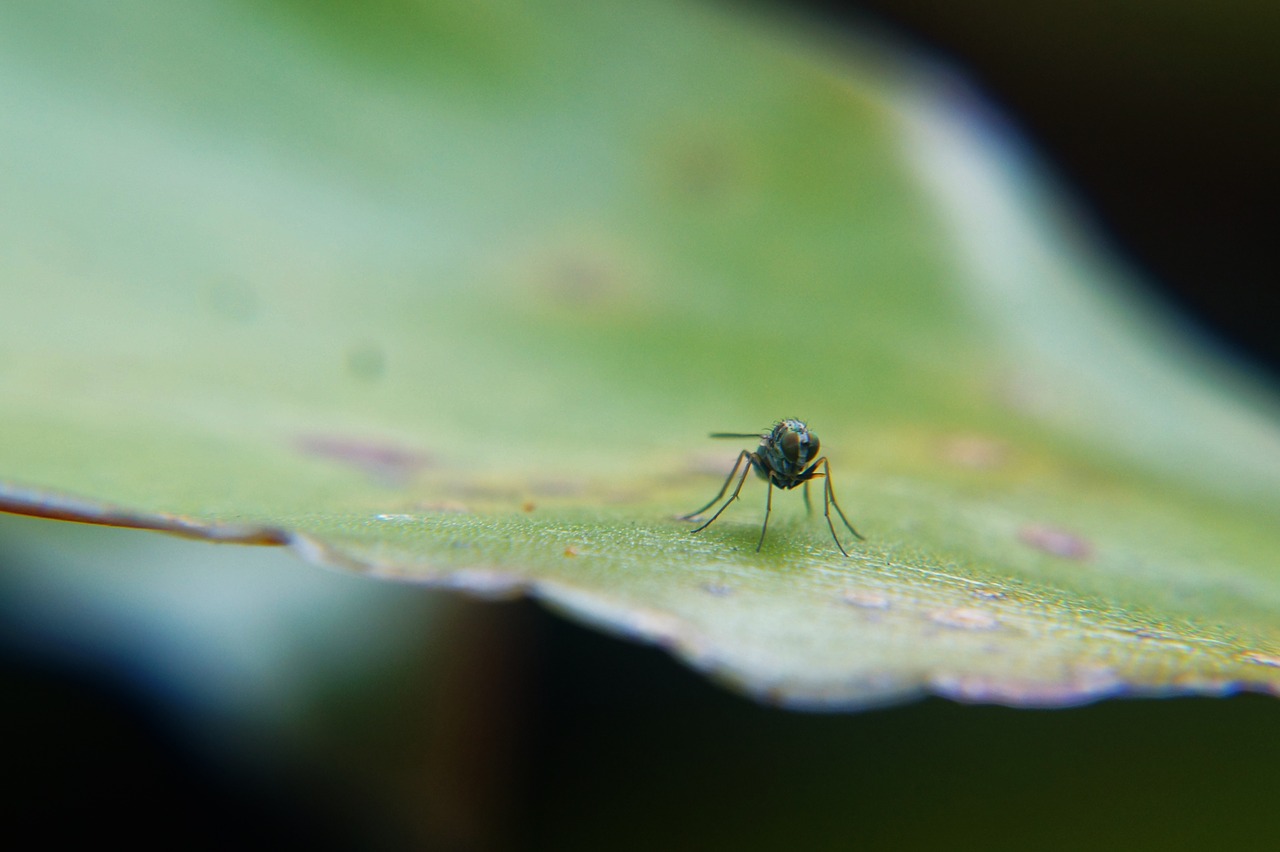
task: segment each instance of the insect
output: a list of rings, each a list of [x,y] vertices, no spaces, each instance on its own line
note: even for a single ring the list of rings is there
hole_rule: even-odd
[[[711,433],[711,438],[757,438],[761,441],[755,452],[743,450],[716,496],[704,506],[680,519],[695,521],[723,497],[736,476],[738,481],[731,495],[715,513],[692,532],[697,534],[714,522],[739,495],[748,472],[752,469],[768,483],[765,517],[756,551],[761,549],[767,528],[771,507],[773,487],[789,490],[803,484],[806,510],[812,513],[809,490],[810,480],[823,477],[824,514],[836,545],[845,556],[849,555],[837,536],[830,510],[833,506],[846,527],[858,540],[866,540],[853,527],[838,504],[832,485],[829,463],[826,457],[819,457],[820,441],[803,420],[789,419],[780,421],[765,433]]]

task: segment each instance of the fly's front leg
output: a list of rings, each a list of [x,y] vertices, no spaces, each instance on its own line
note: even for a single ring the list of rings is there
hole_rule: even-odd
[[[738,478],[737,484],[733,492],[716,513],[700,526],[693,530],[692,533],[698,533],[715,521],[731,503],[737,499],[747,476],[753,467],[749,460],[746,465],[742,467],[742,471]],[[749,451],[744,450],[739,457],[739,461],[732,470],[736,471],[744,458],[750,459],[752,455]],[[720,494],[722,495],[727,488],[729,480],[733,478],[733,471],[722,488]],[[718,494],[716,500],[720,498]]]
[[[810,480],[806,479],[804,483],[803,497],[807,515],[811,517],[813,512],[810,497]]]
[[[847,556],[849,555],[838,540],[830,514],[830,506],[834,506],[844,524],[853,535],[860,540],[866,539],[856,531],[843,512],[835,496],[828,462],[824,457],[822,461],[824,472],[824,513],[833,537],[842,553]]]
[[[771,499],[773,484],[770,478],[768,485],[766,507],[766,513],[759,541],[756,550],[760,551],[764,540],[771,511]]]
[[[750,455],[749,451],[743,449],[740,453],[734,465],[716,496],[704,506],[694,512],[678,517],[682,520],[695,520],[700,514],[708,509],[720,500],[723,496],[728,488],[730,483],[738,472],[739,466],[743,464],[744,459],[749,459]],[[746,469],[750,469],[749,461]]]

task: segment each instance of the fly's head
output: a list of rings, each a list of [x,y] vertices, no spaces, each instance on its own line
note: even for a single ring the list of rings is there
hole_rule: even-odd
[[[783,420],[776,424],[762,442],[760,453],[765,456],[774,471],[784,477],[797,476],[818,457],[820,446],[819,438],[811,432],[804,421],[796,420]]]

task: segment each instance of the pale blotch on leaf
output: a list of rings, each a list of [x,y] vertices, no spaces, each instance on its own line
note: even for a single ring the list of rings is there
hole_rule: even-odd
[[[984,611],[973,608],[962,607],[951,609],[935,611],[929,614],[930,620],[943,626],[959,629],[970,630],[992,630],[999,626],[998,620],[992,615]]]
[[[1125,628],[1124,631],[1140,638],[1165,642],[1181,642],[1180,637],[1164,632],[1148,628]]]
[[[1066,559],[1084,560],[1092,556],[1093,548],[1089,541],[1067,530],[1042,524],[1029,524],[1019,530],[1018,537],[1020,541],[1043,552]]]
[[[258,298],[253,288],[243,281],[222,281],[210,286],[207,292],[207,303],[212,313],[224,319],[239,323],[252,321],[258,314]]]
[[[1060,707],[1081,704],[1121,692],[1125,685],[1113,670],[1105,666],[1076,666],[1058,682],[1023,681],[979,675],[944,675],[933,678],[930,684],[937,693],[959,701],[1008,703],[1023,706]]]
[[[849,590],[842,595],[842,600],[849,605],[869,609],[888,609],[890,605],[888,597],[881,592],[865,590]]]
[[[679,481],[684,482],[688,474],[724,478],[732,469],[736,453],[731,454],[723,452],[706,451],[686,454],[681,464]]]
[[[997,397],[1012,409],[1020,413],[1034,417],[1050,417],[1061,408],[1061,402],[1055,393],[1053,386],[1032,375],[1024,374],[1016,374],[1008,377],[997,386]]]
[[[732,587],[723,584],[709,582],[701,585],[702,590],[715,597],[726,597],[732,595],[734,591]]]
[[[536,495],[546,497],[578,497],[586,493],[588,489],[587,484],[581,480],[553,478],[541,478],[532,481],[529,485],[530,490]],[[526,501],[524,505],[533,506],[532,501]],[[531,511],[531,507],[525,511]]]
[[[468,506],[460,502],[448,500],[441,500],[439,501],[427,501],[416,504],[415,508],[422,512],[454,514],[465,514],[471,512]]]
[[[999,468],[1006,463],[1009,453],[1007,445],[1001,441],[977,435],[958,435],[948,439],[942,444],[941,455],[944,460],[957,466],[981,470],[987,470]]]

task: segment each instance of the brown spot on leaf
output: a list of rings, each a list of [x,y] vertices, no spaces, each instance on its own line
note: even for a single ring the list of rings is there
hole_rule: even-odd
[[[675,116],[654,126],[660,135],[655,138],[652,150],[653,179],[650,183],[665,205],[673,205],[705,213],[726,211],[757,202],[762,172],[757,149],[743,135],[739,126],[715,110],[703,110],[691,115]]]
[[[698,137],[688,136],[671,149],[667,162],[669,180],[677,194],[692,199],[704,200],[719,198],[740,179],[741,168],[726,138],[715,138],[706,133]]]
[[[1067,559],[1082,560],[1089,558],[1093,552],[1093,547],[1088,540],[1069,531],[1048,525],[1030,524],[1021,528],[1018,534],[1019,540],[1028,545],[1049,554]]]
[[[531,513],[536,510],[536,505],[532,500],[527,500],[521,504],[521,510],[526,513]]]
[[[376,479],[398,484],[408,479],[433,463],[433,459],[424,452],[391,444],[342,436],[316,435],[306,435],[297,439],[297,448],[305,454],[352,467]]]
[[[381,378],[385,371],[386,363],[386,355],[380,346],[371,342],[365,342],[354,346],[347,351],[345,357],[346,367],[351,376],[359,380],[367,382],[373,382]]]
[[[577,547],[570,545],[565,548],[564,552],[564,556],[569,557],[575,557],[579,555],[579,551]]]
[[[612,287],[616,274],[602,258],[584,254],[566,254],[557,258],[549,267],[545,281],[549,292],[559,301],[576,305],[590,305],[605,297]]]
[[[538,306],[555,311],[559,316],[583,319],[630,319],[644,307],[638,280],[641,276],[639,263],[621,247],[592,234],[577,234],[570,238],[571,242],[540,251],[523,261],[523,269],[518,273]]]

